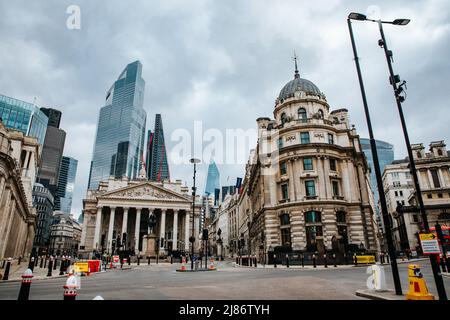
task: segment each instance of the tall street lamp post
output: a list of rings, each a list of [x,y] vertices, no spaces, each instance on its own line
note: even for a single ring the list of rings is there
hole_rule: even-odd
[[[189,160],[191,161],[190,162],[194,164],[193,184],[192,191],[192,234],[189,240],[191,243],[191,270],[194,270],[194,263],[193,259],[194,255],[194,246],[195,238],[194,234],[195,226],[195,208],[196,188],[196,164],[200,163],[200,159],[193,158]]]
[[[410,21],[409,19],[396,19],[393,21],[386,21],[369,19],[364,15],[357,13],[352,13],[348,16],[351,19],[374,22],[378,23],[381,38],[378,42],[379,46],[383,48],[387,62],[389,71],[389,81],[393,89],[401,122],[402,129],[408,154],[410,165],[410,171],[413,178],[417,202],[418,202],[422,220],[424,225],[424,232],[429,233],[430,231],[429,226],[417,173],[405,120],[402,108],[402,102],[406,99],[402,94],[404,91],[403,86],[406,90],[406,81],[401,82],[400,77],[394,73],[392,63],[393,59],[393,55],[392,51],[388,49],[386,40],[383,28],[383,24],[389,24],[401,26],[407,25]],[[441,273],[440,273],[436,255],[430,255],[429,257],[439,297],[440,300],[447,300],[447,297]]]
[[[369,111],[362,77],[358,57],[350,19],[356,19],[358,18],[357,14],[351,13],[348,17],[347,21],[353,50],[355,63],[357,71],[360,87],[369,134],[371,148],[377,184],[383,220],[385,228],[390,231],[386,231],[386,239],[388,247],[388,251],[391,258],[391,266],[396,294],[397,295],[402,295],[402,291],[398,269],[396,258],[395,249],[393,244],[388,215],[386,200],[384,192],[376,145],[373,133]]]

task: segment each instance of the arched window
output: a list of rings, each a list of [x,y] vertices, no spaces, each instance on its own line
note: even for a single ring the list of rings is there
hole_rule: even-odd
[[[337,223],[345,223],[346,221],[346,215],[344,211],[340,211],[336,212],[336,219]]]
[[[282,113],[281,116],[281,122],[283,126],[284,124],[285,122],[286,124],[287,118],[287,117],[285,113]]]
[[[303,123],[307,122],[307,116],[306,109],[304,108],[299,108],[298,111],[298,119]]]
[[[322,109],[319,109],[318,113],[319,113],[321,119],[324,119],[324,113]]]

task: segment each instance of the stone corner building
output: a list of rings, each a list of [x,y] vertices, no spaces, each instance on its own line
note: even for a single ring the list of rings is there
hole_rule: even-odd
[[[190,248],[189,238],[192,233],[192,197],[188,195],[188,188],[182,185],[180,179],[173,183],[166,180],[159,182],[152,182],[145,179],[145,174],[141,174],[139,179],[131,180],[127,178],[117,179],[111,177],[108,181],[101,181],[97,190],[87,190],[87,198],[83,200],[83,223],[80,247],[79,253],[85,256],[89,256],[96,252],[112,253],[113,241],[117,239],[126,244],[120,249],[132,254],[145,256],[145,250],[144,237],[149,233],[148,222],[149,215],[153,212],[157,219],[155,232],[159,239],[164,239],[163,243],[160,242],[159,255],[164,256],[168,255],[175,251],[188,252]],[[199,220],[201,204],[196,200],[195,211],[195,233],[196,243],[194,247],[197,252],[199,235]]]
[[[39,158],[39,147],[38,140],[32,137],[26,136],[20,131],[12,130],[6,128],[0,118],[0,259],[10,258],[17,259],[21,257],[27,260],[30,255],[32,249],[36,226],[36,211],[32,203],[32,191],[35,180]]]
[[[375,231],[374,205],[369,183],[369,170],[365,156],[361,148],[359,136],[354,127],[349,126],[348,110],[343,108],[331,111],[325,96],[314,83],[301,77],[296,69],[295,78],[284,86],[275,102],[274,118],[257,118],[258,140],[256,148],[251,154],[243,184],[242,192],[236,202],[236,208],[230,209],[230,229],[230,240],[235,239],[235,252],[237,252],[239,240],[244,239],[241,253],[259,255],[261,260],[270,252],[280,253],[293,251],[311,253],[317,252],[322,255],[326,252],[340,254],[361,249],[376,251],[378,246]]]

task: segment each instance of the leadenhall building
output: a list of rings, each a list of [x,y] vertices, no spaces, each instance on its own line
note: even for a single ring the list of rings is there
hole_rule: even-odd
[[[349,126],[348,110],[343,108],[331,111],[325,96],[314,83],[300,77],[296,64],[295,77],[284,86],[275,102],[274,118],[257,118],[258,134],[258,142],[246,168],[242,197],[248,197],[239,201],[245,204],[240,211],[246,230],[240,230],[240,237],[249,237],[249,252],[263,257],[263,252],[267,253],[271,251],[334,253],[354,252],[358,249],[377,250],[374,220],[373,199],[369,184],[369,169],[360,145],[360,140],[355,128]]]

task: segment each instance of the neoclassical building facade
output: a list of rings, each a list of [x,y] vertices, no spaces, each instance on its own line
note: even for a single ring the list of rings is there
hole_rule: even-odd
[[[111,253],[115,243],[123,243],[121,250],[128,250],[137,255],[146,256],[146,236],[151,233],[156,234],[159,239],[159,256],[165,256],[174,251],[190,252],[190,245],[189,238],[192,234],[193,222],[195,239],[194,250],[198,251],[199,220],[201,209],[201,202],[199,197],[196,198],[194,216],[192,212],[192,198],[189,194],[189,188],[181,185],[181,179],[174,182],[165,181],[161,182],[150,182],[145,178],[145,174],[141,174],[139,179],[131,180],[127,178],[119,179],[111,178],[107,181],[101,182],[97,190],[87,190],[87,198],[83,200],[83,213],[84,217],[82,231],[80,248],[79,253],[85,256],[92,255],[94,251]],[[149,230],[149,218],[151,214],[155,215],[157,224],[154,230]]]
[[[39,161],[40,147],[37,139],[32,137],[26,136],[20,131],[12,130],[6,128],[0,118],[0,259],[4,259],[8,258],[17,259],[21,257],[28,260],[32,249],[36,226],[36,211],[32,203],[32,191],[37,171],[37,165]]]
[[[275,102],[274,118],[257,118],[258,134],[258,141],[255,149],[251,154],[243,184],[242,192],[230,212],[229,220],[232,225],[230,238],[244,239],[241,252],[262,256],[271,250],[294,250],[306,252],[342,252],[356,249],[377,250],[373,197],[370,189],[368,164],[361,148],[359,137],[354,126],[349,125],[348,110],[343,108],[332,111],[324,95],[315,84],[308,80],[301,78],[296,67],[295,78],[284,86]],[[234,228],[239,230],[236,234]]]

